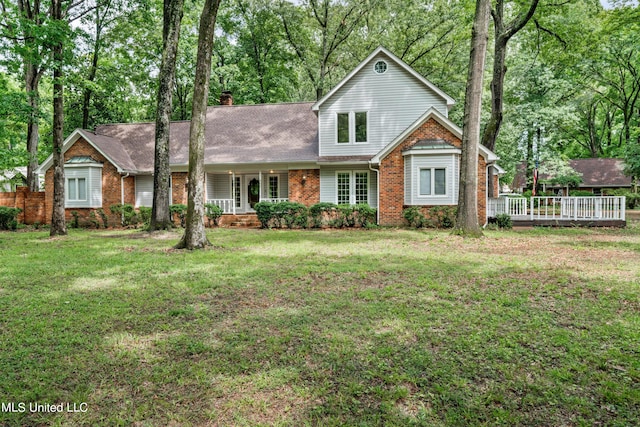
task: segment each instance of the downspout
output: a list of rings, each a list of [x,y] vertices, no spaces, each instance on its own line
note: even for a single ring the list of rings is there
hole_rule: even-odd
[[[488,224],[488,212],[489,200],[488,193],[489,195],[488,186],[489,181],[488,179],[489,173],[489,169],[492,167],[493,163],[489,163],[486,167],[485,174],[486,174],[485,179],[485,222],[483,226],[485,229]]]
[[[375,171],[376,172],[377,192],[377,203],[378,207],[376,210],[376,224],[379,225],[380,207],[380,170],[378,169],[373,168],[372,164],[370,161],[368,165],[371,171]]]
[[[121,205],[123,206],[125,203],[124,198],[125,200],[124,181],[124,180],[130,176],[130,173],[127,173],[127,174],[121,177]],[[121,223],[124,224],[124,209],[122,209],[121,214]]]

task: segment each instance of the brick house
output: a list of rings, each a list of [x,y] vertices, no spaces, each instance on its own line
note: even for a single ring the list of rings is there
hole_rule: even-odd
[[[343,204],[367,203],[378,210],[378,222],[382,225],[400,225],[404,223],[402,212],[407,206],[457,206],[462,130],[448,119],[448,112],[454,103],[451,98],[386,49],[379,47],[318,102],[251,105],[234,105],[229,92],[221,95],[221,105],[209,107],[207,113],[205,159],[207,202],[219,205],[227,215],[251,213],[256,202],[290,200],[310,205],[320,202]],[[153,188],[154,124],[150,123],[101,125],[93,131],[76,129],[64,142],[66,208],[69,215],[73,209],[84,216],[101,207],[108,213],[109,205],[128,203],[138,207],[151,205]],[[188,167],[189,122],[172,122],[170,139],[171,197],[173,203],[186,203],[186,174]],[[498,171],[495,154],[481,146],[478,159],[479,181],[478,206],[480,224],[486,223],[487,174]],[[42,164],[40,171],[45,174],[46,208],[50,219],[53,189],[52,157]]]

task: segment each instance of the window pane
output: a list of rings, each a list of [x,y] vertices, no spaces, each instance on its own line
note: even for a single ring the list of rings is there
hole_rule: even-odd
[[[68,200],[77,200],[77,196],[76,179],[74,178],[69,178],[67,181]]]
[[[446,193],[445,170],[446,169],[435,169],[435,173],[434,192],[437,195],[445,195]]]
[[[87,200],[86,193],[86,179],[84,178],[79,178],[77,179],[78,187],[78,200]]]
[[[420,187],[419,185],[420,190],[419,195],[431,195],[431,169],[420,169]]]
[[[367,142],[367,112],[359,112],[355,114],[355,129],[356,133],[355,138],[356,136],[355,142]]]
[[[364,204],[368,203],[368,174],[365,172],[356,172],[355,175],[355,199],[356,204]]]
[[[273,199],[278,198],[278,176],[270,176],[269,179],[269,197]]]
[[[338,143],[349,143],[349,114],[345,113],[339,113],[337,116],[338,123],[337,140]]]
[[[337,204],[350,204],[350,173],[337,173]]]
[[[241,181],[240,177],[235,177],[234,190],[234,196],[236,207],[236,208],[240,208],[241,206]]]

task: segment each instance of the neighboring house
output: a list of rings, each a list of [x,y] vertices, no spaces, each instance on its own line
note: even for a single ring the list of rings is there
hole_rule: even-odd
[[[609,189],[633,189],[633,184],[632,179],[624,174],[624,160],[612,158],[588,158],[569,160],[568,165],[581,176],[582,182],[573,189],[585,191],[590,191],[595,195],[602,195],[603,191]],[[558,184],[552,184],[549,182],[552,177],[542,173],[539,176],[540,188],[543,191],[552,191],[557,194],[566,196],[566,188]],[[525,191],[528,187],[525,174],[525,163],[519,164],[513,185],[514,191],[521,192]]]
[[[17,186],[26,186],[27,182],[26,176],[27,176],[27,167],[18,167],[13,169],[8,170],[0,171],[0,192],[15,192]]]
[[[318,102],[253,105],[233,105],[227,93],[220,100],[229,105],[209,107],[207,112],[205,159],[207,201],[221,206],[226,214],[251,213],[256,202],[288,200],[310,205],[320,202],[357,204],[366,203],[378,209],[378,222],[384,225],[399,225],[404,223],[402,212],[408,206],[457,205],[462,131],[448,117],[448,112],[455,101],[390,52],[381,47],[376,50]],[[112,204],[129,203],[138,206],[151,206],[153,186],[154,123],[100,125],[95,132],[77,129],[64,141],[66,209],[86,215],[97,207],[107,210]],[[172,203],[186,203],[189,122],[175,122],[171,124],[170,153]],[[486,178],[488,173],[498,173],[495,154],[480,145],[478,206],[480,223],[484,225],[486,217]],[[52,161],[50,156],[39,169],[46,174],[47,212],[51,212],[53,194]]]

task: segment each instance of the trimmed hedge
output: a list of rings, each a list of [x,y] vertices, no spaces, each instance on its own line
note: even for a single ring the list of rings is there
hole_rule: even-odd
[[[220,225],[219,224],[219,218],[222,216],[223,212],[222,208],[214,204],[208,203],[204,205],[205,209],[205,215],[208,219],[210,227],[212,223],[216,226]]]
[[[254,207],[262,228],[306,228],[310,227],[317,228],[328,226],[340,228],[345,227],[370,227],[376,224],[376,210],[365,204],[353,205],[340,205],[324,202],[316,204],[308,208],[302,204],[294,202],[259,202]]]

